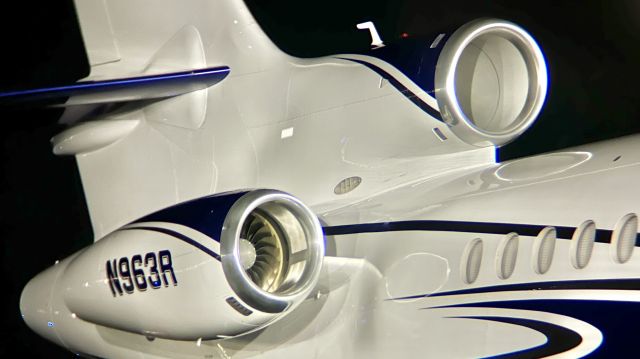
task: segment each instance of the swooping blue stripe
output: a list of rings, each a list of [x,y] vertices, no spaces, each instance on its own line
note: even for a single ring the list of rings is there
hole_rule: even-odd
[[[181,240],[197,248],[219,261],[221,260],[220,255],[212,251],[206,247],[192,239],[182,234],[169,229],[146,226],[144,227],[140,227],[126,228],[123,230],[141,230],[152,231],[161,233],[166,234],[173,237]]]

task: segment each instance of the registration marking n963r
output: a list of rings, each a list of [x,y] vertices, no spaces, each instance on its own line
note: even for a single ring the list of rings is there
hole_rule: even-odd
[[[172,264],[172,259],[170,250],[162,250],[156,253],[152,252],[146,253],[144,256],[137,254],[130,257],[123,257],[106,261],[106,268],[107,278],[113,296],[123,295],[124,293],[131,294],[136,290],[142,292],[147,290],[147,288],[157,289],[163,286],[168,287],[170,282],[176,287],[178,283]]]

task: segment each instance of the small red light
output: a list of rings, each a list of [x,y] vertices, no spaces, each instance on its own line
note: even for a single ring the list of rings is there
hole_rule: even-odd
[[[401,34],[401,38],[408,38],[409,36],[410,35],[406,32],[404,32]]]

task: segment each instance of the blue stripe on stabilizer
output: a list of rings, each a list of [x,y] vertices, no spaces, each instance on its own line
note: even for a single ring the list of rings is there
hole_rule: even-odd
[[[72,104],[86,104],[131,101],[147,99],[165,98],[207,88],[223,80],[230,73],[230,68],[226,66],[171,73],[100,81],[80,82],[72,85],[15,91],[0,93],[0,102],[18,102],[46,100],[78,96],[87,96],[86,100],[82,99]]]

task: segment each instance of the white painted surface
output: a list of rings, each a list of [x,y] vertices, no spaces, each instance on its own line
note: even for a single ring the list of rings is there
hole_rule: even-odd
[[[161,103],[95,122],[117,127],[116,121],[125,118],[138,124],[128,132],[105,133],[95,148],[82,142],[83,126],[71,130],[58,143],[77,156],[97,243],[36,276],[24,290],[20,306],[28,324],[44,337],[74,351],[102,357],[164,358],[171,357],[200,358],[387,358],[391,356],[482,357],[525,349],[545,343],[545,336],[526,327],[459,317],[488,315],[539,320],[569,328],[582,337],[582,343],[564,355],[581,357],[601,344],[604,335],[598,328],[575,318],[539,311],[437,307],[494,300],[563,299],[640,302],[638,291],[572,290],[509,291],[459,295],[432,296],[437,293],[510,284],[591,279],[636,278],[640,268],[638,250],[623,265],[612,258],[610,244],[595,243],[590,260],[583,269],[572,266],[572,241],[557,238],[550,267],[543,275],[538,268],[539,239],[518,232],[518,251],[512,275],[500,277],[496,269],[505,235],[449,230],[417,230],[326,236],[327,255],[319,282],[311,296],[278,321],[257,332],[238,337],[213,340],[202,332],[215,327],[218,334],[235,334],[232,313],[217,311],[216,301],[230,291],[218,263],[203,259],[179,242],[133,230],[113,232],[150,212],[188,200],[219,192],[247,188],[274,188],[290,192],[309,205],[325,226],[402,221],[451,221],[575,227],[589,219],[600,229],[614,229],[622,216],[640,212],[640,137],[633,136],[500,164],[496,163],[494,146],[477,148],[458,138],[455,130],[423,112],[393,86],[381,85],[380,75],[359,64],[338,58],[296,59],[283,54],[268,40],[240,1],[113,0],[105,4],[113,39],[105,38],[104,26],[81,21],[84,31],[99,31],[102,37],[87,40],[89,49],[109,48],[110,41],[118,45],[120,61],[101,64],[94,60],[90,79],[124,77],[155,69],[226,65],[232,69],[224,83],[200,93],[198,100]],[[185,280],[184,291],[133,294],[123,303],[116,303],[104,283],[103,265],[108,258],[158,250],[159,246],[172,248]],[[364,56],[350,55],[352,59],[367,60],[383,69],[436,110],[436,100],[387,63]],[[477,238],[483,242],[477,279],[465,284],[464,247]],[[337,196],[333,188],[344,179],[356,176],[363,182],[353,191]],[[152,341],[140,334],[147,327],[165,333]],[[444,142],[432,133],[436,126],[446,138]],[[200,238],[191,229],[181,229],[191,237]],[[175,56],[184,49],[189,56]]]

